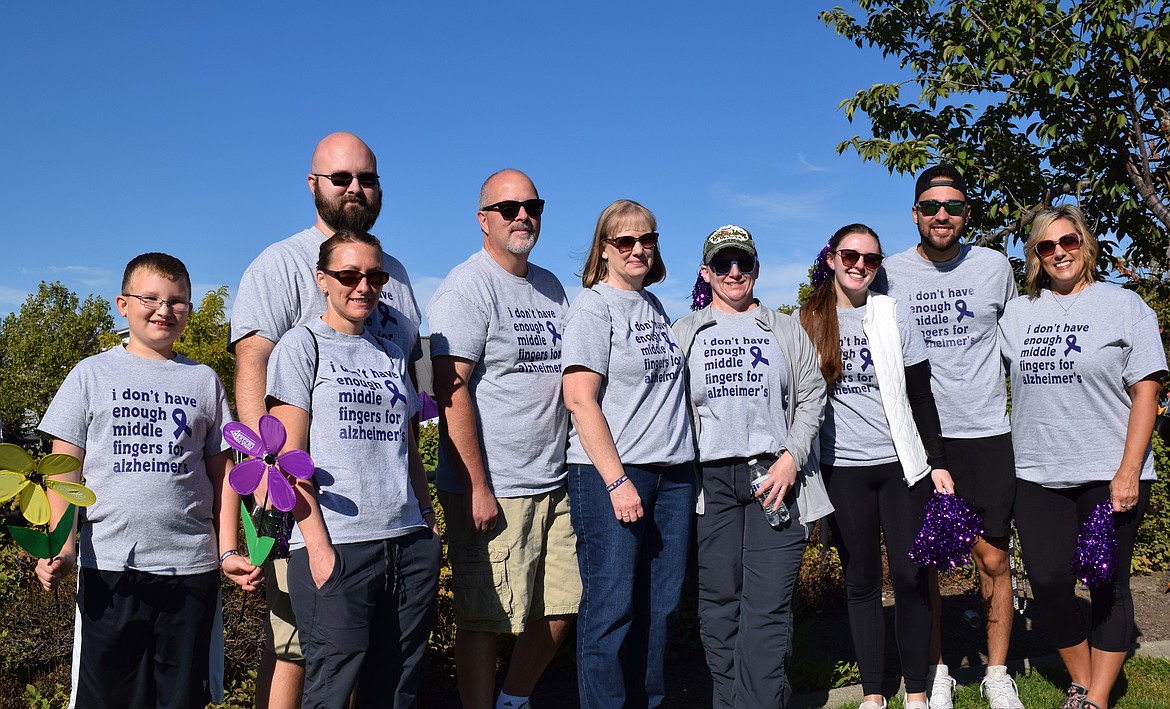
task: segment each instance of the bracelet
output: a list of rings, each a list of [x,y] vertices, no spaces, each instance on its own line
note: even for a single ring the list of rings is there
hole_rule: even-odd
[[[628,480],[628,476],[624,474],[618,478],[614,481],[606,486],[606,492],[612,492]]]
[[[420,510],[420,515],[425,517],[427,514],[434,515],[434,511],[433,507],[428,507]]]
[[[238,550],[234,549],[225,551],[220,557],[219,560],[219,565],[222,567],[223,564],[229,556],[239,555]]]

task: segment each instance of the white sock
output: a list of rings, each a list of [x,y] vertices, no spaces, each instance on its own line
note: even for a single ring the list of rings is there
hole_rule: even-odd
[[[495,709],[511,709],[524,707],[528,707],[528,697],[521,697],[511,695],[501,692],[495,704]]]
[[[928,676],[932,675],[937,677],[941,676],[942,677],[949,676],[948,666],[942,663],[935,665],[931,665],[928,669]]]
[[[985,673],[985,677],[990,677],[995,676],[1000,677],[1004,677],[1008,676],[1007,667],[1004,665],[996,665],[994,666],[988,666]]]

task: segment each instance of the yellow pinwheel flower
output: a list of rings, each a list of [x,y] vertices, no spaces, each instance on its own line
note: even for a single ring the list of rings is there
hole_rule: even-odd
[[[0,503],[19,495],[18,504],[22,514],[30,524],[39,525],[47,524],[50,518],[50,509],[46,490],[51,489],[66,500],[78,506],[89,506],[97,499],[90,489],[78,483],[56,480],[50,477],[74,471],[80,467],[80,461],[73,456],[62,454],[50,454],[41,459],[39,465],[24,449],[12,444],[0,444]]]

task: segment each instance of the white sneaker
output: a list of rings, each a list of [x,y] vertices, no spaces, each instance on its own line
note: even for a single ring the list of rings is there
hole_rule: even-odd
[[[988,667],[987,672],[980,686],[980,692],[987,700],[991,709],[1025,709],[1018,696],[1018,692],[1015,682],[1007,673],[1007,668],[1001,665]]]
[[[920,700],[914,700],[904,699],[904,709],[929,709],[927,703]]]
[[[928,677],[928,687],[929,709],[953,709],[953,697],[957,683],[955,679],[950,676],[946,665],[941,664],[936,666],[933,678]]]
[[[858,709],[887,709],[887,703],[884,697],[880,704],[872,701],[864,701],[859,705]]]

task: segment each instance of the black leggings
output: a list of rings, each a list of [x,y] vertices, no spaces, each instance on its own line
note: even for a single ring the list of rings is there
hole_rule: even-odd
[[[1018,482],[1014,514],[1021,541],[1021,549],[1039,614],[1055,646],[1062,649],[1075,646],[1088,639],[1092,648],[1113,652],[1127,652],[1133,640],[1134,610],[1130,586],[1130,567],[1137,532],[1149,503],[1152,482],[1140,481],[1138,502],[1133,510],[1114,514],[1119,557],[1113,582],[1091,592],[1091,616],[1087,633],[1075,593],[1077,583],[1072,567],[1080,526],[1095,506],[1110,499],[1109,482],[1097,482],[1069,488],[1050,488],[1022,480]]]
[[[911,488],[907,488],[900,463],[858,467],[822,466],[830,499],[835,508],[829,523],[840,550],[844,572],[851,632],[865,694],[881,694],[885,671],[885,631],[881,596],[883,580],[880,541],[884,534],[891,580],[895,594],[895,634],[907,693],[924,693],[929,662],[931,613],[926,570],[909,559],[908,552],[922,524],[925,506],[933,487],[929,478],[920,481]]]

